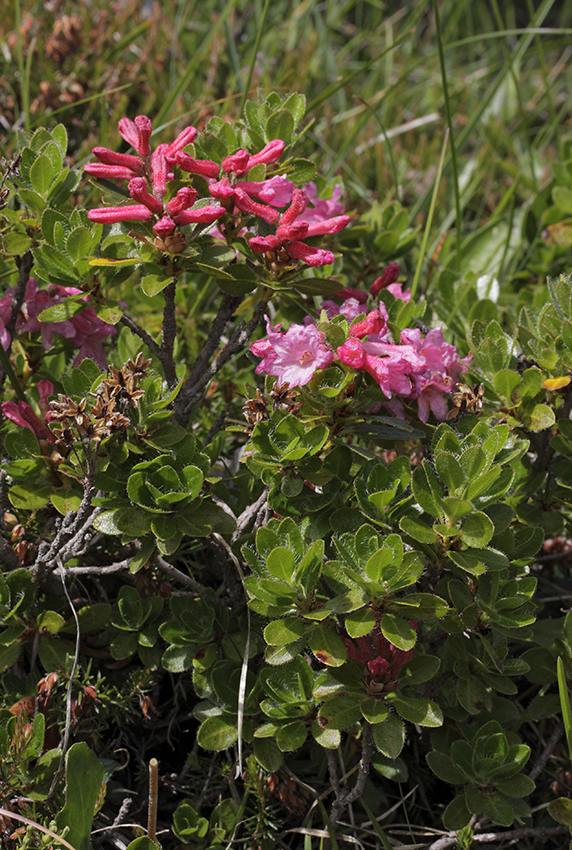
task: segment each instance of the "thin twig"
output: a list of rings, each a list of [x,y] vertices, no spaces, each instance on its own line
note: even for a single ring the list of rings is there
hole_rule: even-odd
[[[539,758],[534,765],[528,774],[530,779],[535,780],[543,770],[555,747],[564,733],[564,725],[561,721],[555,728]]]
[[[156,568],[167,575],[171,578],[178,581],[186,587],[187,587],[198,593],[202,592],[200,586],[189,576],[185,574],[166,561],[162,557],[158,557],[152,562],[152,567]]]
[[[508,831],[485,833],[475,833],[472,837],[473,845],[490,843],[505,840],[512,842],[527,838],[533,838],[539,842],[543,842],[550,837],[569,833],[569,828],[565,826],[542,828],[544,827],[535,827],[517,829]],[[458,840],[458,836],[456,832],[446,834],[430,845],[426,850],[446,850],[457,846]]]
[[[129,317],[123,314],[119,322],[127,327],[144,342],[153,354],[160,359],[161,355],[161,346],[150,336],[151,335]]]
[[[172,281],[164,290],[165,305],[163,315],[161,350],[160,357],[168,386],[172,389],[177,383],[176,369],[173,356],[174,344],[176,336],[175,298],[177,282],[177,278],[173,277]]]
[[[231,538],[231,544],[237,541],[242,535],[250,523],[258,514],[266,503],[270,489],[269,487],[266,487],[258,498],[256,502],[249,506],[238,516],[236,529]]]
[[[73,685],[79,660],[81,636],[78,616],[68,591],[66,584],[66,573],[62,559],[58,555],[58,570],[62,583],[64,592],[75,621],[76,627],[76,639],[74,659],[70,673],[66,697],[66,715],[64,732],[61,744],[61,753],[59,765],[51,784],[48,794],[48,799],[52,795],[64,765],[64,761],[69,742],[72,716],[72,703]]]
[[[250,320],[246,323],[241,323],[233,332],[227,343],[215,360],[207,367],[201,363],[201,369],[197,370],[197,365],[202,356],[204,351],[212,347],[213,352],[216,348],[215,340],[217,345],[227,320],[223,324],[216,341],[211,330],[206,344],[193,369],[189,378],[179,394],[175,406],[174,421],[178,424],[186,424],[192,407],[201,399],[207,386],[216,373],[225,365],[231,357],[245,347],[252,335],[266,307],[270,292],[258,304]],[[215,323],[221,314],[221,310],[215,321]]]

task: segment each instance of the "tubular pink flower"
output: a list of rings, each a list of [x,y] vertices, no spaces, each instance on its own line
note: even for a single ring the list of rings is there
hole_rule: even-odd
[[[303,212],[303,218],[308,224],[322,221],[344,213],[344,204],[340,202],[341,192],[341,186],[335,185],[330,199],[322,199],[317,197],[317,188],[315,183],[309,182],[304,187],[304,191],[309,200],[310,206]]]
[[[282,214],[281,220],[281,226],[284,226],[292,224],[298,216],[302,215],[308,204],[308,198],[302,190],[298,189],[294,189],[292,201],[287,210]]]
[[[223,207],[213,206],[206,206],[191,210],[184,210],[174,215],[173,218],[177,225],[181,226],[192,223],[211,224],[225,215],[226,211]]]
[[[400,266],[396,261],[388,265],[384,270],[381,276],[375,280],[369,289],[370,293],[374,297],[383,289],[396,282],[400,273]]]
[[[305,222],[301,221],[300,222],[296,222],[286,225],[282,224],[277,228],[276,235],[278,239],[282,242],[296,241],[306,238],[308,231],[308,226]]]
[[[163,212],[163,205],[161,201],[150,194],[147,188],[147,183],[144,178],[140,177],[131,180],[128,185],[129,193],[134,200],[148,208],[153,213],[159,215]]]
[[[117,153],[104,147],[94,147],[92,152],[96,156],[100,163],[108,165],[115,165],[130,169],[136,173],[141,173],[144,168],[144,162],[138,157],[128,154]]]
[[[220,168],[218,164],[212,161],[206,160],[199,160],[192,157],[188,154],[182,151],[178,151],[175,155],[175,162],[184,170],[190,173],[198,174],[207,177],[218,178],[220,172]]]
[[[190,187],[182,187],[177,193],[175,197],[170,200],[165,206],[170,216],[178,213],[185,209],[192,207],[196,200],[197,196],[197,191]]]
[[[234,197],[235,192],[235,188],[226,176],[218,181],[210,184],[208,188],[211,196],[224,201],[228,200]]]
[[[295,241],[286,245],[286,250],[293,258],[301,260],[311,267],[315,267],[332,264],[335,258],[333,253],[327,250],[308,246],[301,242]]]
[[[129,168],[118,165],[110,165],[102,163],[89,163],[84,166],[84,172],[97,177],[115,179],[121,179],[130,180],[139,175],[138,173]]]
[[[197,134],[197,129],[193,126],[187,126],[176,138],[172,143],[168,145],[165,151],[165,155],[168,161],[170,160],[174,161],[175,157],[175,154],[187,145],[193,142]]]
[[[367,293],[362,290],[357,289],[349,287],[346,287],[338,292],[334,293],[334,297],[344,299],[355,299],[361,304],[365,304],[368,299]]]
[[[55,443],[55,436],[48,427],[45,421],[40,419],[27,402],[20,401],[16,402],[5,402],[1,404],[2,411],[5,417],[17,425],[22,428],[27,428],[33,432],[38,439],[45,440],[51,444]]]
[[[170,235],[175,229],[175,224],[173,220],[168,216],[163,216],[160,220],[153,225],[153,231],[158,235],[162,237]]]
[[[285,144],[281,139],[277,139],[270,142],[258,153],[249,157],[248,166],[249,169],[260,163],[266,164],[270,164],[278,160],[284,151]]]
[[[140,156],[145,157],[150,154],[150,139],[152,132],[152,125],[151,120],[146,116],[142,115],[136,117],[134,121],[138,135],[138,144],[135,148]]]
[[[360,369],[365,362],[366,354],[359,340],[351,338],[336,350],[338,357],[341,363],[355,369]]]
[[[235,153],[224,158],[221,165],[223,170],[228,173],[234,173],[240,176],[245,173],[251,167],[249,163],[252,158],[246,150],[241,149]]]
[[[136,126],[132,120],[128,118],[122,118],[118,123],[118,129],[121,137],[131,145],[134,149],[138,150],[139,142],[139,132]]]
[[[128,205],[121,207],[116,207],[102,208],[88,211],[88,216],[89,220],[99,223],[107,224],[124,221],[139,221],[144,222],[148,221],[152,218],[152,214],[146,205],[139,204],[137,205]]]
[[[367,314],[366,319],[363,320],[352,325],[349,332],[351,336],[361,339],[370,334],[377,334],[381,333],[385,330],[386,324],[378,310],[374,310]]]
[[[279,213],[274,208],[257,203],[239,187],[236,187],[234,191],[234,203],[240,210],[259,217],[272,224],[277,223],[280,217]]]
[[[344,215],[308,225],[307,237],[319,235],[332,235],[337,233],[348,225],[350,220],[350,215]]]
[[[254,237],[249,240],[249,244],[252,249],[258,252],[264,253],[277,250],[280,246],[280,242],[273,234],[266,237]]]
[[[162,144],[156,148],[151,157],[151,167],[153,192],[155,196],[162,199],[167,191],[168,165],[167,160],[165,155],[166,145]]]

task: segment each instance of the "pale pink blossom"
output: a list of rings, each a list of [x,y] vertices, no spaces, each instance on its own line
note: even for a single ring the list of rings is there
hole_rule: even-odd
[[[315,325],[304,325],[292,324],[286,333],[279,332],[280,324],[273,329],[267,316],[266,318],[268,339],[253,343],[250,350],[257,356],[263,357],[262,362],[256,367],[256,372],[278,376],[280,384],[285,383],[292,387],[306,385],[317,370],[326,368],[334,358],[334,353],[325,343],[325,335],[318,331]]]

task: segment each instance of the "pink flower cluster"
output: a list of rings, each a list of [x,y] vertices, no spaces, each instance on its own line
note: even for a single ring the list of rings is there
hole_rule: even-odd
[[[124,117],[119,123],[119,133],[136,151],[138,155],[116,153],[106,148],[94,147],[93,152],[99,161],[84,166],[86,173],[99,177],[128,180],[128,189],[134,204],[90,210],[87,215],[91,221],[106,224],[126,221],[153,222],[153,230],[162,241],[173,235],[176,227],[194,223],[211,224],[225,216],[246,213],[278,226],[275,235],[250,238],[249,243],[253,250],[264,253],[269,264],[285,265],[301,260],[312,267],[332,263],[334,255],[329,251],[306,245],[302,240],[309,237],[336,233],[348,224],[349,216],[331,214],[343,211],[343,205],[339,204],[340,188],[336,187],[330,201],[318,199],[316,185],[309,182],[305,192],[295,188],[293,183],[279,175],[260,181],[248,180],[249,171],[257,165],[271,165],[278,161],[284,150],[284,142],[279,139],[271,141],[254,155],[243,149],[224,158],[220,165],[213,161],[197,159],[182,149],[195,140],[198,131],[192,126],[186,127],[171,144],[161,144],[152,152],[150,146],[152,127],[149,117],[139,116],[133,121]],[[209,195],[219,203],[195,206],[198,194],[192,186],[180,188],[175,197],[166,202],[167,182],[174,177],[172,169],[175,164],[188,173],[202,176],[207,180]],[[167,249],[176,252],[184,249],[184,241]],[[289,205],[281,217],[277,209]]]
[[[110,207],[88,211],[88,217],[91,221],[106,224],[122,221],[155,221],[153,228],[157,235],[163,238],[172,234],[176,227],[192,223],[211,224],[226,213],[223,207],[210,205],[192,209],[197,197],[197,191],[190,187],[182,187],[173,198],[164,205],[164,198],[167,192],[167,181],[174,176],[170,171],[184,147],[193,141],[197,132],[193,126],[186,127],[170,145],[161,144],[152,152],[149,144],[152,130],[151,120],[145,116],[139,116],[133,121],[125,117],[119,121],[119,131],[121,136],[134,147],[138,155],[116,153],[106,148],[97,147],[92,150],[99,162],[83,166],[86,173],[99,177],[128,180],[128,189],[132,199],[138,203],[117,207]]]
[[[39,289],[35,278],[30,278],[26,287],[25,299],[16,322],[16,333],[40,333],[44,349],[48,350],[52,345],[54,334],[70,339],[74,348],[80,349],[74,360],[74,365],[78,365],[84,358],[90,358],[104,370],[107,359],[101,342],[115,332],[114,326],[101,320],[91,306],[87,307],[80,313],[66,320],[54,322],[42,322],[38,317],[46,309],[61,303],[73,295],[78,295],[83,292],[77,288],[58,286],[51,284],[45,289]],[[11,318],[13,287],[0,300],[0,342],[6,351],[10,343],[10,336],[6,328]],[[89,295],[85,295],[81,300],[89,302]]]
[[[404,400],[416,400],[419,418],[426,423],[431,412],[437,420],[445,420],[449,409],[443,395],[451,392],[460,375],[468,368],[470,358],[460,359],[455,346],[445,342],[440,328],[434,329],[423,335],[420,329],[404,329],[398,341],[394,341],[388,327],[388,314],[383,302],[366,313],[364,307],[368,295],[358,290],[347,289],[339,293],[345,300],[340,308],[333,300],[324,301],[322,306],[330,319],[342,313],[351,324],[348,338],[335,352],[310,318],[305,325],[293,325],[285,332],[279,332],[280,324],[273,328],[266,316],[268,338],[252,344],[251,351],[262,359],[255,372],[275,375],[281,383],[287,383],[291,386],[303,386],[309,382],[317,370],[324,368],[335,360],[347,367],[365,372],[373,378],[388,401],[384,404],[395,417],[405,416]],[[393,296],[408,300],[410,293],[401,291],[401,285],[394,282],[386,287],[394,286]]]

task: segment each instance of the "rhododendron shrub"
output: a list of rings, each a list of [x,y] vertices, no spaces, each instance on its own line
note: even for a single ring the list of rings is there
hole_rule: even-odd
[[[0,800],[9,812],[54,821],[75,847],[88,847],[95,810],[104,830],[118,818],[117,788],[140,789],[142,754],[159,752],[165,827],[171,825],[178,846],[284,845],[293,835],[326,836],[316,818],[326,805],[331,838],[371,819],[370,801],[395,796],[394,781],[437,775],[440,797],[432,802],[449,833],[465,843],[477,822],[501,831],[546,809],[548,791],[534,787],[548,760],[546,742],[531,735],[531,718],[544,720],[555,747],[556,663],[564,690],[572,649],[571,615],[564,611],[536,631],[538,558],[544,538],[570,532],[572,317],[571,279],[552,281],[543,309],[524,309],[509,335],[476,294],[459,299],[452,329],[425,287],[417,237],[398,203],[351,202],[337,177],[328,182],[295,150],[304,127],[304,97],[271,93],[246,104],[244,118],[154,129],[149,116],[122,117],[116,146],[92,148],[95,161],[70,169],[65,127],[36,130],[2,182],[2,292],[0,299],[1,474],[0,479],[0,672],[3,676]],[[250,834],[251,807],[287,778],[297,792],[301,828],[274,809],[268,835]],[[473,285],[450,270],[447,291]],[[552,809],[566,827],[567,800]],[[129,752],[124,768],[117,761],[118,742]],[[184,788],[207,790],[191,803]],[[537,767],[526,773],[533,748]]]

